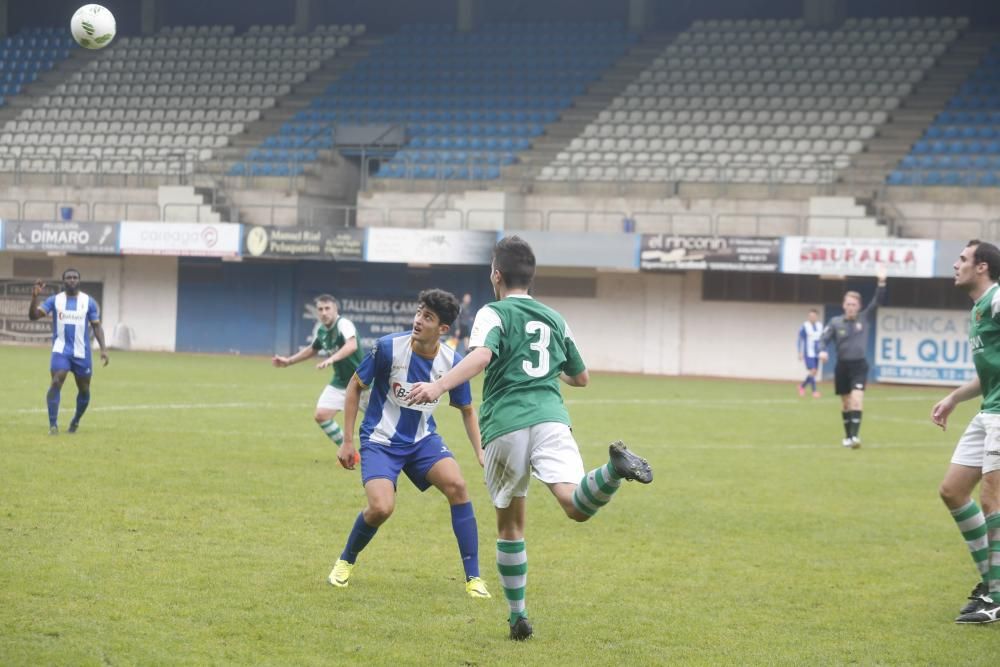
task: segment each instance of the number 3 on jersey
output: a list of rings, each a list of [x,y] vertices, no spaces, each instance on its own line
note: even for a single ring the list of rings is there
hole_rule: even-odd
[[[538,335],[538,340],[529,344],[530,349],[538,353],[537,365],[533,365],[529,360],[522,361],[522,368],[527,375],[536,378],[548,376],[550,357],[548,347],[551,336],[551,328],[543,322],[535,321],[530,321],[525,324],[525,332],[530,336]]]

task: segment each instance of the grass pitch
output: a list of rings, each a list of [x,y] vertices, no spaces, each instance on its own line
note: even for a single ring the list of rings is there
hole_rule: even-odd
[[[348,589],[335,589],[324,582],[364,501],[358,473],[342,470],[310,413],[328,375],[306,364],[279,371],[262,358],[116,352],[109,367],[95,370],[92,404],[78,434],[48,437],[45,411],[48,353],[45,349],[0,347],[0,665],[196,664],[535,665],[594,664],[986,664],[1000,642],[1000,627],[960,627],[951,623],[976,578],[966,547],[935,493],[955,442],[977,406],[961,405],[947,434],[930,425],[926,415],[944,389],[876,386],[867,392],[861,450],[842,449],[839,403],[825,384],[823,399],[799,399],[792,384],[596,375],[588,389],[564,389],[587,468],[606,461],[606,443],[619,437],[651,461],[657,478],[648,488],[629,483],[594,520],[580,526],[566,519],[543,486],[534,482],[529,496],[527,605],[537,635],[524,645],[506,640],[506,610],[493,561],[494,515],[456,410],[438,410],[438,424],[465,472],[479,521],[482,571],[495,597],[487,601],[466,599],[446,501],[434,489],[422,495],[402,479],[396,512],[363,553]],[[65,429],[76,401],[71,380],[64,389],[60,425]]]

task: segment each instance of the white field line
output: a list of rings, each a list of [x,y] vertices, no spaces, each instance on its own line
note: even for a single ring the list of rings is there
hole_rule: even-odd
[[[719,399],[649,398],[612,398],[610,399],[571,399],[564,401],[568,405],[673,405],[696,407],[713,408],[723,405],[737,406],[742,405],[782,405],[811,404],[813,399]],[[117,412],[156,410],[236,409],[247,409],[301,407],[308,403],[240,402],[228,402],[208,403],[158,403],[92,406],[90,411]],[[932,398],[913,396],[911,397],[892,397],[869,399],[869,405],[883,401],[928,402],[928,414]],[[42,406],[35,408],[0,409],[0,414],[28,414],[43,413],[48,410]],[[912,421],[896,418],[885,418],[894,421]],[[923,420],[911,420],[916,423]]]

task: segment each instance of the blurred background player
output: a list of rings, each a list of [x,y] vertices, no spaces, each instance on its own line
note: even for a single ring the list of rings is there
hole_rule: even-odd
[[[348,387],[344,418],[346,435],[337,455],[344,468],[353,469],[355,461],[354,428],[363,389],[372,387],[360,431],[362,478],[368,505],[357,517],[346,544],[328,579],[336,587],[346,587],[359,554],[394,511],[397,479],[402,471],[421,492],[433,485],[444,494],[450,505],[453,531],[457,540],[464,570],[467,596],[478,598],[491,597],[480,575],[478,553],[478,527],[461,470],[436,428],[432,413],[439,403],[409,406],[408,391],[412,383],[436,377],[451,369],[462,357],[458,352],[440,342],[458,315],[459,305],[453,294],[433,288],[420,293],[412,330],[380,338],[357,370]],[[472,407],[471,386],[466,382],[450,390],[450,404],[461,411],[466,432],[481,467],[483,458],[478,420]]]
[[[817,388],[816,379],[819,366],[819,341],[823,331],[823,325],[818,321],[819,315],[817,309],[809,309],[807,319],[801,326],[798,335],[798,353],[800,361],[804,361],[808,373],[798,389],[800,396],[804,396],[807,388],[811,388],[813,398],[820,398],[820,393]]]
[[[468,351],[469,339],[475,316],[476,311],[472,303],[472,297],[470,293],[465,293],[462,298],[460,310],[458,318],[456,335],[458,340],[456,349],[464,355]]]
[[[64,291],[50,296],[39,306],[38,300],[45,286],[41,280],[35,282],[29,307],[29,319],[34,321],[52,314],[53,344],[50,365],[51,382],[47,395],[50,435],[58,435],[58,418],[61,390],[68,373],[72,371],[78,389],[76,410],[67,431],[74,434],[90,400],[90,383],[92,375],[91,329],[100,347],[100,357],[104,366],[109,363],[104,334],[100,321],[100,309],[96,301],[85,293],[79,290],[80,274],[78,270],[70,268],[63,272]]]
[[[290,357],[275,355],[272,360],[274,367],[283,368],[316,356],[321,350],[330,355],[315,367],[320,370],[333,366],[334,372],[329,385],[325,387],[316,404],[314,419],[329,439],[339,446],[343,443],[343,433],[334,418],[344,407],[345,388],[364,356],[359,347],[355,325],[349,320],[339,315],[337,299],[326,293],[315,298],[317,314],[320,323],[312,343]]]
[[[411,405],[432,404],[445,392],[460,386],[485,369],[481,417],[485,454],[485,479],[498,517],[497,565],[510,612],[508,620],[511,640],[524,641],[534,633],[527,617],[525,601],[527,562],[525,541],[526,497],[532,475],[547,485],[568,517],[579,522],[587,521],[612,499],[623,479],[651,483],[653,474],[647,462],[629,451],[620,440],[609,446],[609,462],[585,474],[582,458],[570,428],[570,420],[561,395],[559,381],[579,388],[587,385],[590,377],[567,324],[561,315],[528,295],[535,271],[536,260],[530,245],[516,235],[499,240],[494,249],[490,277],[497,300],[478,311],[470,337],[470,352],[464,360],[436,381],[414,384],[410,396]]]
[[[845,435],[842,445],[853,449],[861,447],[860,430],[863,407],[863,399],[868,371],[866,356],[868,332],[873,326],[876,309],[884,300],[887,273],[885,267],[879,266],[876,271],[878,283],[875,294],[868,306],[861,312],[861,295],[855,291],[845,292],[843,303],[843,315],[832,318],[824,330],[820,340],[820,361],[825,362],[828,358],[826,347],[832,341],[836,343],[837,361],[835,368],[835,390],[842,400],[842,417]]]
[[[947,472],[940,485],[939,494],[962,533],[980,577],[980,581],[969,596],[969,601],[960,611],[956,622],[962,624],[984,624],[1000,621],[1000,288],[996,282],[1000,276],[1000,250],[993,244],[971,240],[954,265],[956,286],[967,291],[974,304],[971,312],[969,335],[976,375],[974,379],[954,390],[932,408],[931,419],[944,430],[950,414],[960,402],[979,396],[983,397],[980,411],[974,416],[957,444]],[[972,498],[972,492],[980,481],[981,509]]]

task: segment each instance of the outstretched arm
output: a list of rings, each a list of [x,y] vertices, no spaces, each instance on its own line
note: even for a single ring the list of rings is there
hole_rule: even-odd
[[[409,405],[429,403],[438,399],[442,394],[471,379],[483,371],[492,359],[493,355],[492,351],[486,347],[477,347],[472,351],[448,372],[436,381],[427,383],[416,383],[412,386],[409,396]]]
[[[886,290],[887,275],[887,271],[884,265],[878,265],[876,269],[877,281],[877,288],[875,294],[872,299],[859,317],[862,317],[869,321],[875,310],[884,303]]]
[[[285,356],[275,355],[272,359],[272,365],[279,368],[283,368],[292,365],[301,361],[315,356],[317,352],[314,348],[308,346],[303,348],[293,355],[289,356]]]
[[[946,429],[947,421],[948,417],[958,404],[965,401],[973,398],[981,394],[981,385],[978,375],[974,379],[959,387],[954,390],[943,399],[933,406],[931,413],[931,420],[934,424],[939,426],[942,430]]]

